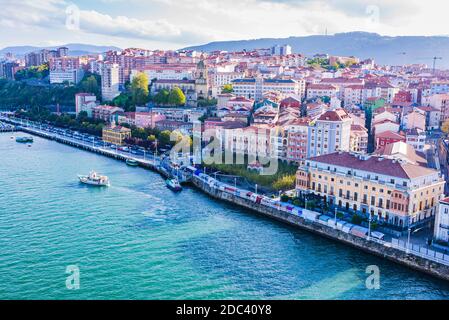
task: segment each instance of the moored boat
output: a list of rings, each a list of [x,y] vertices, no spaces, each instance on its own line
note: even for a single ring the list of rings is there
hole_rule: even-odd
[[[32,143],[34,141],[33,138],[34,137],[17,137],[16,140],[16,142],[21,143]]]
[[[80,175],[78,177],[81,183],[94,186],[106,187],[110,187],[110,182],[108,177],[97,174],[95,171],[91,171],[89,175],[88,176]]]
[[[176,178],[166,179],[166,184],[169,189],[176,192],[182,191],[182,186],[180,184],[178,179]]]
[[[133,159],[127,159],[126,162],[127,165],[130,166],[135,167],[139,166],[139,164],[137,160]]]

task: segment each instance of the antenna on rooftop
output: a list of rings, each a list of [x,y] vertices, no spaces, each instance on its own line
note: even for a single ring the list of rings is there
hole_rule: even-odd
[[[441,60],[444,58],[435,56],[434,58],[433,56],[433,74],[435,74],[436,68],[436,62],[437,60]]]

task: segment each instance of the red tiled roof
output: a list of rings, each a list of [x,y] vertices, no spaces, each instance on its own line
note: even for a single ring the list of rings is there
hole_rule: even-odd
[[[405,179],[410,179],[428,175],[434,173],[434,170],[411,164],[403,163],[389,159],[384,159],[374,156],[369,157],[367,160],[363,160],[352,154],[345,152],[341,153],[336,153],[319,156],[309,159],[312,161],[343,167],[349,168],[357,170],[361,170],[373,173]]]
[[[335,86],[327,84],[310,84],[307,88],[307,89],[324,90],[336,90],[337,88]]]
[[[335,109],[337,110],[332,110],[326,111],[323,115],[322,114],[318,120],[323,121],[343,121],[347,119],[350,119],[350,117],[344,109]]]
[[[389,130],[390,131],[385,131],[376,135],[376,138],[383,138],[394,139],[398,139],[405,140],[405,136],[399,133],[394,132]]]
[[[352,125],[351,126],[351,131],[360,131],[367,132],[368,130],[364,127],[360,125],[354,124]]]

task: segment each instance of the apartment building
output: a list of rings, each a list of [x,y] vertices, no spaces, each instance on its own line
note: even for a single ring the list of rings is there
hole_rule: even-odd
[[[351,126],[350,141],[350,150],[351,152],[362,153],[367,153],[368,149],[368,131],[364,126],[352,124]]]
[[[75,84],[80,82],[84,76],[84,71],[81,64],[81,59],[78,57],[63,57],[59,58],[54,58],[50,59],[49,67],[50,71],[50,84],[61,84],[66,82],[70,84]]]
[[[88,117],[92,117],[93,116],[92,112],[93,110],[97,105],[96,101],[97,99],[96,95],[89,93],[79,93],[75,95],[76,117],[80,112],[84,111],[87,113]]]
[[[120,79],[119,70],[119,65],[114,63],[105,63],[102,69],[101,76],[101,83],[102,101],[112,101],[116,97],[120,95],[119,84],[119,77]]]
[[[338,152],[308,159],[305,164],[297,170],[297,194],[314,194],[320,196],[330,204],[372,216],[381,221],[394,226],[405,229],[419,225],[432,219],[436,212],[438,203],[444,191],[444,177],[437,171],[401,160],[387,159],[383,157],[353,154],[346,152]]]
[[[135,69],[131,70],[131,74],[130,79],[132,80],[138,73],[143,72],[146,74],[149,80],[157,79],[158,80],[191,80],[195,79],[195,74],[197,66],[196,64],[157,64],[153,65],[148,65],[144,67],[139,69]]]
[[[440,200],[435,220],[434,239],[438,242],[448,245],[449,243],[449,198],[445,198]]]
[[[101,106],[97,106],[92,109],[92,115],[94,119],[102,120],[106,122],[114,122],[114,117],[120,115],[124,115],[124,110],[121,108],[112,106],[104,105],[99,105]]]
[[[332,153],[336,151],[350,151],[350,138],[352,119],[345,110],[340,108],[335,110],[330,110],[321,115],[316,121],[314,125],[309,127],[308,137],[309,135],[308,153],[308,157],[312,157]]]
[[[391,131],[385,131],[383,132],[375,135],[375,139],[376,143],[375,144],[375,148],[382,148],[390,144],[392,144],[398,142],[404,142],[406,141],[406,137],[402,134],[397,132]]]
[[[287,127],[287,135],[286,160],[290,162],[294,162],[299,164],[307,158],[308,138],[308,133],[310,118],[299,118],[290,123]]]
[[[281,79],[265,79],[258,77],[260,78],[250,78],[238,79],[232,80],[232,83],[235,95],[254,99],[257,101],[262,99],[264,94],[270,92],[279,92],[284,95],[298,95],[304,98],[305,94],[305,80]]]
[[[406,130],[405,135],[406,133],[406,143],[414,147],[416,151],[424,151],[424,150],[426,143],[426,132],[423,130],[418,128],[414,128],[412,129]]]
[[[278,137],[275,126],[261,124],[242,128],[234,129],[224,129],[223,142],[224,149],[233,153],[253,156],[266,157],[278,157]]]
[[[326,97],[333,97],[337,95],[338,91],[337,87],[327,84],[311,84],[307,86],[307,99],[317,98]]]

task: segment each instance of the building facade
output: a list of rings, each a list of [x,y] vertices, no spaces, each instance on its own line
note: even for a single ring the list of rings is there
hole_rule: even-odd
[[[92,117],[93,115],[93,108],[97,107],[96,99],[97,101],[96,95],[88,93],[79,93],[75,95],[76,117],[80,112],[84,111],[87,113],[88,117]]]
[[[128,128],[120,126],[110,126],[108,127],[104,127],[102,133],[102,138],[105,142],[114,144],[115,145],[124,145],[126,139],[131,138],[131,130]]]
[[[345,110],[341,109],[336,110],[330,110],[326,112],[317,119],[314,125],[310,126],[308,135],[309,139],[308,150],[308,156],[311,157],[332,153],[336,151],[350,151],[350,139],[352,119]]]
[[[374,156],[352,154],[345,152],[341,152],[312,158],[307,160],[305,165],[300,167],[297,174],[297,194],[313,194],[323,197],[329,204],[371,216],[381,222],[404,229],[416,226],[429,221],[435,215],[438,203],[444,192],[444,177],[437,171],[403,161]]]
[[[446,198],[439,201],[438,209],[435,220],[434,239],[438,242],[448,245],[449,243],[449,198]]]
[[[112,63],[105,63],[102,69],[101,76],[101,83],[102,101],[111,101],[115,98],[120,95],[119,84],[119,65]]]

